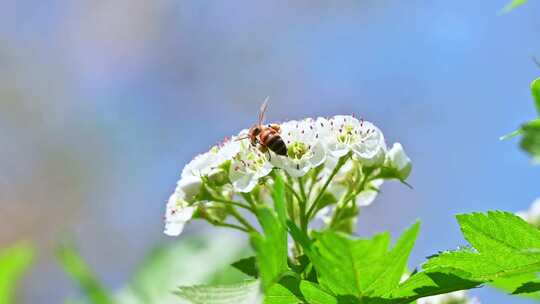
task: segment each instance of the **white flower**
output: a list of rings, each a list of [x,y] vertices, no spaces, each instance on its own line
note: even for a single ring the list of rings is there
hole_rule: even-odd
[[[480,304],[477,298],[468,298],[466,291],[457,291],[455,292],[428,297],[422,298],[418,300],[418,304]]]
[[[239,192],[250,192],[257,184],[259,179],[269,174],[273,168],[267,159],[267,155],[251,145],[248,140],[237,140],[235,138],[224,145],[231,145],[227,149],[234,151],[239,151],[232,157],[229,174],[229,178],[235,190]]]
[[[389,166],[397,170],[399,174],[400,179],[404,180],[408,177],[410,173],[412,168],[411,161],[405,152],[401,144],[399,143],[394,143],[392,147],[388,152],[388,162]]]
[[[215,173],[219,170],[219,166],[222,161],[219,153],[217,153],[221,150],[218,146],[213,146],[209,151],[204,153],[197,156],[183,168],[181,178],[192,176],[200,177],[211,175]]]
[[[383,134],[378,128],[371,123],[366,121],[360,121],[351,116],[346,116],[338,115],[329,119],[321,118],[317,118],[317,127],[324,143],[330,154],[338,158],[346,155],[349,151],[353,151],[356,158],[362,162],[365,166],[371,166],[383,163],[386,150],[386,147]]]
[[[540,198],[538,198],[531,204],[530,208],[526,211],[520,211],[515,214],[531,224],[537,226],[539,226],[540,222]]]
[[[175,191],[170,197],[166,207],[165,222],[165,227],[164,234],[171,236],[177,236],[181,234],[183,230],[185,223],[191,219],[196,208],[194,206],[190,206],[185,200],[184,193],[181,191]]]
[[[322,164],[326,160],[326,155],[324,147],[319,139],[319,135],[313,120],[309,119],[299,121],[292,121],[286,122],[280,125],[281,129],[281,136],[287,147],[287,155],[284,156],[272,154],[271,162],[276,166],[283,169],[289,174],[294,177],[300,177],[309,172],[309,170]]]
[[[219,172],[219,166],[222,162],[219,154],[218,153],[220,149],[215,146],[207,152],[197,156],[185,166],[182,172],[181,177],[177,184],[177,191],[179,190],[184,193],[186,199],[190,200],[199,193],[202,182],[202,176],[213,176]]]

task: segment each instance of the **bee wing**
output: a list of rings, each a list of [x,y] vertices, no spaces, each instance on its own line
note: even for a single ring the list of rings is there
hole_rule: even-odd
[[[262,105],[261,106],[258,119],[258,124],[261,125],[264,120],[265,115],[268,105],[269,97],[270,96],[266,97]]]

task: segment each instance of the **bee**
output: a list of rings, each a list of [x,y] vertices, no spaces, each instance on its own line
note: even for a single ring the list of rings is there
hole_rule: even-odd
[[[239,139],[249,139],[252,146],[257,147],[261,152],[265,153],[269,151],[272,151],[278,155],[287,156],[287,147],[285,143],[280,135],[281,127],[277,124],[270,124],[265,126],[263,123],[268,104],[268,99],[267,97],[260,109],[258,119],[258,123],[254,125],[250,128],[246,137]]]

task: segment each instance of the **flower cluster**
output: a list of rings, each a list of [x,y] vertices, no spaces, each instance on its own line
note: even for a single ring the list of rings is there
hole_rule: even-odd
[[[354,218],[349,215],[360,207],[369,205],[375,198],[383,181],[387,179],[395,179],[405,182],[411,170],[411,163],[400,143],[396,143],[388,149],[382,132],[372,123],[349,116],[335,116],[330,118],[295,120],[280,124],[280,136],[287,147],[287,155],[278,155],[270,150],[255,146],[247,139],[248,131],[244,130],[221,144],[213,147],[207,152],[198,156],[185,166],[174,192],[169,199],[165,216],[165,234],[175,236],[181,233],[186,222],[194,218],[204,219],[213,224],[248,231],[252,228],[236,208],[253,211],[257,204],[264,204],[277,175],[285,181],[288,217],[306,229],[311,220],[322,217],[326,225],[338,229],[351,225]],[[228,217],[234,217],[235,223],[226,222]]]

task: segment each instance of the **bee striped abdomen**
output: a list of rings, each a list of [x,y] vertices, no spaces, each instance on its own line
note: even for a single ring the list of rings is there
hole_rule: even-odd
[[[279,155],[287,156],[287,148],[285,143],[281,137],[275,130],[271,129],[265,129],[260,135],[260,139],[262,144],[272,151]]]

